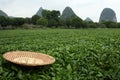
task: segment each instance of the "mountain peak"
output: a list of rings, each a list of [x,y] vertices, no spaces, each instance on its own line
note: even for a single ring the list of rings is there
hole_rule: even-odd
[[[74,17],[76,16],[77,18],[77,16],[72,9],[73,8],[71,8],[67,6],[63,11],[61,17],[61,19],[65,19],[69,18]]]
[[[114,12],[115,11],[110,8],[104,8],[100,16],[99,22],[104,21],[110,21],[117,22],[116,13]]]
[[[67,9],[71,9],[72,11],[72,8],[68,6],[64,8]]]
[[[8,15],[6,13],[1,10],[0,11],[0,16],[8,17]]]
[[[43,9],[44,8],[40,7],[36,14],[37,15],[41,17],[42,17],[42,13]]]
[[[92,19],[91,19],[88,17],[84,20],[88,22],[93,22]]]
[[[44,8],[40,7],[39,10],[42,10]]]

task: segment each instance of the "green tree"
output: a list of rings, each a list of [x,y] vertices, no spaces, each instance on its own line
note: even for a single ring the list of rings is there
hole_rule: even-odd
[[[82,19],[81,19],[78,17],[74,17],[73,19],[72,17],[71,25],[76,28],[82,28],[83,27],[83,23]]]
[[[91,21],[87,22],[85,22],[86,26],[85,28],[97,28],[98,26],[96,25],[98,24]]]
[[[39,17],[41,16],[35,15],[33,16],[32,16],[31,20],[32,24],[36,25],[37,20],[41,18]]]
[[[25,22],[24,18],[10,18],[9,21],[10,21],[10,25],[15,26],[20,26],[24,24]]]
[[[54,19],[49,19],[48,22],[48,27],[58,27],[58,22]]]
[[[30,24],[31,24],[31,18],[25,18],[24,21],[25,19],[25,23]]]
[[[52,11],[48,10],[43,10],[42,14],[44,18],[46,18],[48,21],[48,27],[52,27],[53,26],[57,27],[59,25],[60,19],[60,12],[55,10]]]
[[[60,19],[59,22],[59,26],[64,26],[65,28],[66,24],[65,20]]]
[[[42,12],[42,16],[47,19],[49,19],[47,20],[51,19],[51,11],[49,10],[43,10]]]
[[[71,18],[67,18],[65,21],[67,28],[71,28],[70,27],[72,23],[72,22]]]
[[[4,17],[5,16],[0,16],[0,25],[3,27],[7,27],[5,26],[9,25],[9,23],[8,18]]]
[[[107,28],[117,28],[117,23],[116,22],[108,21],[103,21],[100,23],[104,24]]]
[[[51,15],[53,23],[52,26],[58,27],[60,20],[60,12],[55,10],[53,10],[52,12],[51,10]]]
[[[41,18],[37,20],[37,24],[40,25],[47,26],[48,24],[48,23],[47,19],[43,18]]]
[[[120,21],[118,24],[117,22],[117,27],[120,28]]]

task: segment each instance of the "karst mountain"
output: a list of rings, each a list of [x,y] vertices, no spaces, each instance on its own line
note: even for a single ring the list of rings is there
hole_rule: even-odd
[[[99,22],[106,21],[108,21],[117,22],[116,13],[110,8],[104,8],[100,16]]]
[[[67,7],[63,10],[61,17],[61,19],[67,19],[73,17],[77,17],[77,16],[72,9],[73,8]]]
[[[8,17],[8,15],[6,13],[1,10],[0,11],[0,16]]]

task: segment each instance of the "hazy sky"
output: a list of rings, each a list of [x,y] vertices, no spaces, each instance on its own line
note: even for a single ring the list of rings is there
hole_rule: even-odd
[[[24,17],[30,17],[36,13],[39,9],[41,7],[43,7],[43,9],[55,10],[59,10],[62,14],[63,9],[67,6],[71,7],[76,14],[81,18],[84,20],[85,19],[87,18],[85,17],[90,17],[93,21],[98,22],[99,20],[100,15],[103,9],[107,7],[108,8],[110,8],[114,10],[116,14],[117,18],[117,19],[120,23],[120,0],[0,0],[0,9],[7,13],[9,16]]]

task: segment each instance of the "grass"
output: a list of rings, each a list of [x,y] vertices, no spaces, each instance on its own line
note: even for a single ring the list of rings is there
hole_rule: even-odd
[[[75,80],[88,79],[92,80],[96,79],[107,80],[116,80],[120,79],[120,29],[39,29],[37,30],[0,30],[0,80]],[[55,57],[56,61],[54,64],[46,66],[38,67],[30,68],[32,67],[24,67],[13,64],[3,59],[2,54],[9,51],[18,51],[16,50],[31,51],[39,52],[43,53],[48,54],[54,57]]]

